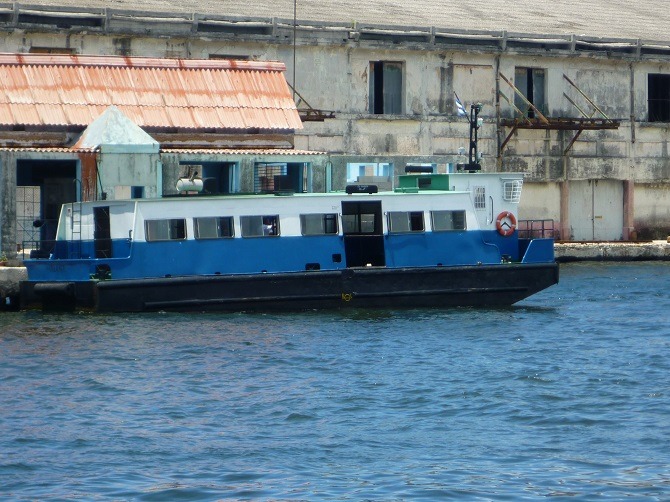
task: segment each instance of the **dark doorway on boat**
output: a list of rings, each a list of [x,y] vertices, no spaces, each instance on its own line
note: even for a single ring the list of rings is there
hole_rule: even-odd
[[[16,231],[17,249],[34,257],[48,257],[53,247],[62,204],[78,201],[81,185],[77,178],[78,162],[74,160],[36,160],[18,159],[16,173],[17,178],[16,205]]]
[[[385,256],[382,217],[382,207],[380,201],[342,201],[342,215],[344,242],[347,267],[385,266]]]
[[[181,162],[180,165],[184,169],[183,176],[190,176],[196,173],[203,181],[203,192],[211,194],[228,194],[240,191],[240,184],[238,163],[232,162],[190,162]]]
[[[112,248],[110,226],[110,208],[106,206],[104,207],[94,207],[94,238],[95,254],[96,258],[112,258]]]

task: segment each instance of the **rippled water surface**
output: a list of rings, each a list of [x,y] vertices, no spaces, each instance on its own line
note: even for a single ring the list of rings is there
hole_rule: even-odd
[[[537,498],[670,500],[670,263],[563,265],[560,284],[509,309],[312,312],[277,315],[241,314],[58,315],[35,313],[0,313],[0,497],[4,500],[159,500],[280,499],[338,500],[533,499]]]

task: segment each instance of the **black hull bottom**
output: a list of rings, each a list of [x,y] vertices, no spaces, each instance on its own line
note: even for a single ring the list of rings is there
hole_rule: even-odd
[[[40,306],[45,309],[91,309],[101,312],[290,310],[348,308],[398,308],[476,306],[506,306],[511,305],[558,282],[559,272],[557,263],[544,264],[511,264],[483,266],[391,269],[385,268],[359,268],[336,271],[313,271],[292,273],[216,276],[173,277],[156,279],[116,280],[98,282],[42,283],[27,281],[22,284],[21,298],[23,307]]]

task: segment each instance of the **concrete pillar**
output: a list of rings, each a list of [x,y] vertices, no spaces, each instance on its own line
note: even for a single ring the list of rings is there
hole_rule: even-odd
[[[636,240],[637,236],[634,227],[634,180],[623,180],[623,241]]]
[[[0,253],[5,253],[8,258],[13,258],[17,256],[16,241],[16,186],[17,182],[16,175],[16,159],[14,155],[10,153],[3,153],[0,157],[0,234],[1,238],[0,247]]]
[[[570,199],[569,194],[569,181],[566,180],[559,183],[560,187],[560,225],[559,229],[560,235],[560,240],[567,241],[571,240],[571,230],[569,208]]]

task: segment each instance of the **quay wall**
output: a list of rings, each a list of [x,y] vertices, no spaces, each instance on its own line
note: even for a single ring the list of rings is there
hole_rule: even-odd
[[[557,242],[554,247],[556,261],[562,263],[580,261],[670,261],[670,236],[667,241],[633,242],[597,242],[593,243],[575,242]]]

